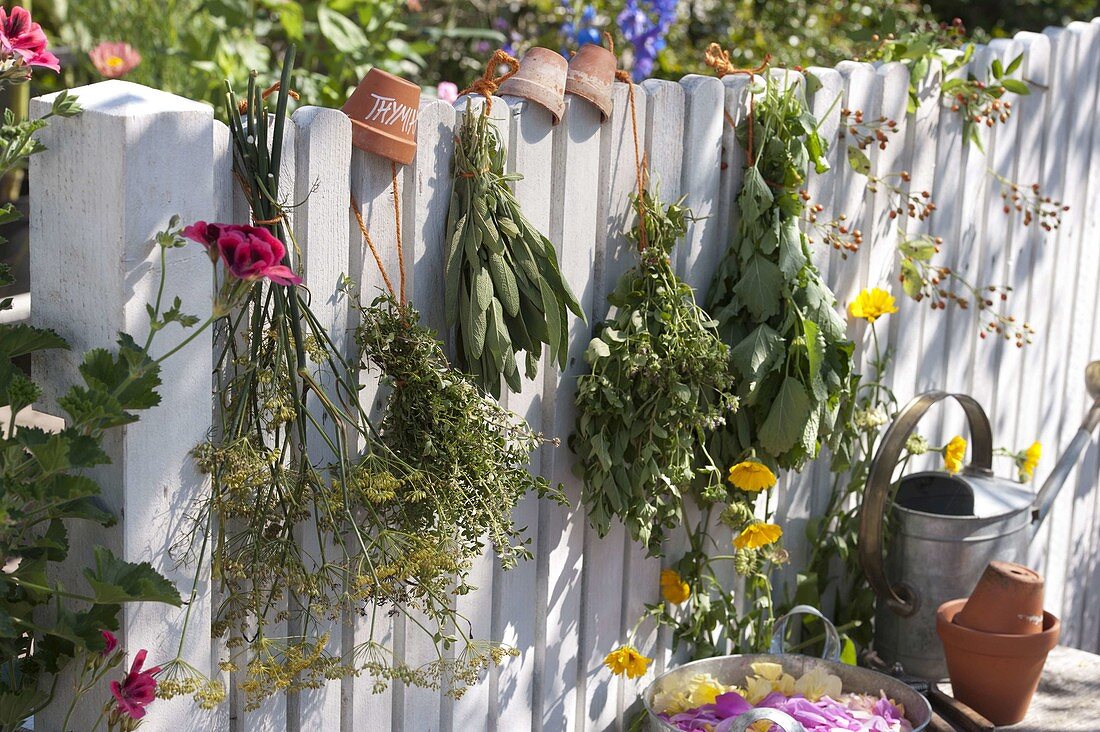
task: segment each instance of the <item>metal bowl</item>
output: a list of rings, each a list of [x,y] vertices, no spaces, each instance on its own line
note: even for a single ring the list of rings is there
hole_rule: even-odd
[[[906,718],[916,732],[925,729],[931,718],[931,708],[926,698],[900,680],[878,672],[841,663],[837,660],[821,659],[802,655],[782,653],[782,640],[787,620],[794,615],[809,613],[822,619],[826,624],[826,654],[839,659],[839,640],[832,625],[817,610],[804,606],[799,606],[777,621],[772,643],[772,653],[732,655],[694,661],[668,671],[655,679],[642,695],[651,732],[681,732],[677,728],[662,720],[653,706],[654,697],[661,692],[684,689],[696,674],[710,674],[722,684],[740,686],[753,673],[751,665],[761,662],[778,663],[785,672],[797,678],[818,667],[841,679],[843,692],[876,695],[883,694],[903,706]],[[802,726],[778,710],[757,709],[738,718],[732,731],[744,730],[753,722],[766,717],[788,732],[803,732]]]
[[[925,729],[931,717],[931,708],[924,696],[897,679],[875,671],[832,661],[794,654],[747,654],[720,657],[692,662],[671,670],[656,678],[644,692],[643,697],[652,732],[680,732],[677,728],[659,718],[653,704],[654,697],[662,691],[684,689],[695,674],[710,674],[723,684],[740,685],[753,673],[751,667],[753,663],[768,662],[781,665],[784,671],[797,678],[816,667],[841,678],[843,692],[877,695],[881,692],[904,707],[905,715],[915,732]]]

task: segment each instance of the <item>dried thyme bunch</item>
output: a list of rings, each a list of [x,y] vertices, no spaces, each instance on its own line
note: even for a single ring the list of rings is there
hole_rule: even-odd
[[[404,524],[409,532],[430,531],[448,539],[462,563],[481,555],[486,536],[506,569],[531,555],[521,529],[512,523],[512,509],[528,493],[555,495],[545,478],[532,475],[526,467],[542,440],[523,419],[484,394],[468,377],[451,367],[433,331],[418,323],[419,314],[409,306],[401,307],[389,296],[381,296],[368,308],[361,308],[362,322],[355,335],[363,358],[379,370],[390,389],[380,427],[382,443],[417,474],[417,489],[428,496],[425,501],[405,506]]]
[[[585,353],[592,370],[578,379],[576,430],[569,443],[579,458],[590,522],[602,536],[608,531],[613,515],[622,519],[633,537],[657,554],[666,529],[680,525],[684,492],[698,479],[701,498],[708,503],[726,499],[720,468],[707,458],[705,444],[708,434],[737,409],[727,347],[719,337],[713,320],[695,304],[692,289],[675,276],[668,257],[675,243],[684,235],[691,212],[679,203],[666,206],[646,192],[640,203],[645,216],[631,236],[637,240],[645,229],[639,264],[624,274],[608,301],[614,308],[612,317],[603,323]]]
[[[473,111],[468,103],[456,141],[453,190],[449,209],[445,279],[447,326],[457,326],[457,364],[488,392],[500,397],[502,375],[512,391],[520,391],[521,383],[515,357],[526,351],[526,377],[535,377],[544,342],[550,355],[564,369],[567,349],[568,310],[583,319],[583,310],[561,276],[553,244],[527,221],[507,184],[521,176],[504,174],[505,153],[498,134],[485,113]]]

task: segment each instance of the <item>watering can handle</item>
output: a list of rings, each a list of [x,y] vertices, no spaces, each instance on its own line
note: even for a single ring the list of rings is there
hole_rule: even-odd
[[[883,559],[883,525],[894,474],[908,439],[915,429],[919,421],[931,406],[949,397],[954,398],[962,407],[967,417],[972,447],[972,460],[966,468],[967,472],[991,475],[993,449],[990,423],[982,407],[970,396],[939,391],[930,391],[917,396],[904,407],[886,432],[871,466],[861,507],[858,548],[860,564],[875,594],[895,613],[903,617],[911,617],[920,608],[920,597],[915,589],[904,583],[892,584],[886,575]]]
[[[792,617],[805,614],[815,616],[822,621],[825,631],[825,641],[822,653],[822,659],[830,661],[839,661],[841,653],[841,643],[838,631],[832,622],[816,608],[808,605],[799,605],[794,607],[775,621],[770,644],[769,653],[777,655],[785,653],[784,646],[787,624]]]

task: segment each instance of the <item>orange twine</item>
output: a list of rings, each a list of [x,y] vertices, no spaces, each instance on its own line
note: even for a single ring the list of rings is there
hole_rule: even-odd
[[[360,211],[360,205],[354,194],[350,195],[350,206],[364,240],[370,249],[387,290],[391,296],[398,300],[403,308],[406,304],[406,274],[401,233],[401,222],[396,162],[391,162],[392,184],[392,191],[395,219],[396,245],[399,267],[399,295],[395,290],[384,265],[381,256],[372,239]]]
[[[710,43],[705,51],[705,63],[715,70],[716,75],[720,78],[733,74],[741,74],[750,76],[750,85],[754,82],[755,76],[764,72],[770,63],[772,55],[766,54],[762,63],[757,68],[743,69],[735,67],[731,61],[729,52],[723,49],[716,43]],[[747,145],[748,161],[750,165],[754,164],[754,129],[755,97],[750,88]],[[734,121],[728,112],[724,110],[725,119],[731,126],[735,127]]]
[[[277,92],[281,89],[281,82],[277,81],[261,93],[262,100],[267,100],[271,95]],[[241,115],[245,114],[248,109],[248,100],[241,100],[238,105],[238,110]],[[287,94],[296,101],[300,101],[300,94],[292,89]]]
[[[497,49],[493,54],[488,62],[481,78],[477,79],[468,87],[460,92],[460,96],[467,94],[480,94],[486,98],[485,114],[491,111],[492,97],[503,82],[517,73],[519,69],[519,61],[502,49]],[[508,66],[508,71],[501,75],[495,75],[502,65]]]
[[[616,80],[628,84],[628,98],[630,110],[636,173],[637,200],[636,205],[640,221],[639,251],[645,251],[648,245],[646,232],[644,207],[642,199],[646,181],[645,163],[642,157],[640,149],[634,84],[629,74],[623,70],[617,69],[615,73]],[[611,34],[605,31],[602,36],[609,50],[614,55],[614,42]]]

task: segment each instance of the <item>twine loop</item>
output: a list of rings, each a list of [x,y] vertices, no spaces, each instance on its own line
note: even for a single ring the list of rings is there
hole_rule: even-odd
[[[470,86],[460,92],[460,96],[467,94],[479,94],[485,97],[487,113],[491,108],[492,97],[497,91],[502,83],[516,74],[519,69],[519,61],[502,49],[497,49],[490,58],[481,77],[473,82]],[[503,74],[496,75],[501,65],[506,65],[509,70]]]
[[[261,93],[261,99],[266,101],[271,95],[277,92],[281,89],[281,82],[277,81]],[[248,100],[241,100],[238,105],[238,110],[241,115],[245,114],[248,109]],[[296,91],[292,89],[288,91],[288,95],[296,101],[300,101],[300,94]]]
[[[747,152],[749,165],[753,165],[755,161],[754,151],[755,103],[755,96],[752,91],[751,86],[756,76],[765,72],[771,61],[771,54],[766,54],[761,64],[754,68],[736,68],[730,59],[730,53],[721,47],[718,43],[712,42],[707,47],[704,53],[705,64],[714,69],[718,78],[738,74],[750,76],[749,105],[747,140]],[[736,124],[728,111],[724,110],[725,119],[730,126],[735,128]]]
[[[645,223],[645,206],[643,200],[647,179],[646,164],[641,152],[640,147],[635,96],[635,85],[631,77],[625,70],[615,69],[615,79],[628,85],[628,99],[630,112],[635,164],[637,196],[636,207],[639,217],[639,251],[645,251],[648,245]],[[614,55],[614,41],[610,33],[605,31],[603,37],[605,44],[610,52]]]
[[[372,254],[387,290],[391,296],[397,299],[402,309],[406,304],[406,274],[401,232],[401,220],[397,172],[397,166],[395,162],[391,162],[392,186],[392,197],[394,210],[396,247],[399,267],[399,290],[395,291],[379,252],[373,241],[360,211],[360,205],[354,194],[350,195],[350,206],[362,236]]]

